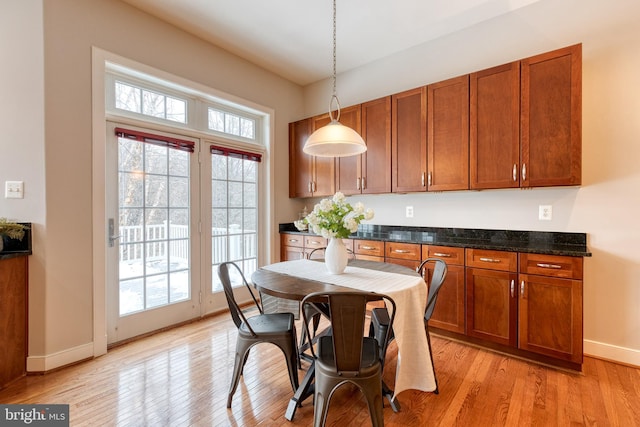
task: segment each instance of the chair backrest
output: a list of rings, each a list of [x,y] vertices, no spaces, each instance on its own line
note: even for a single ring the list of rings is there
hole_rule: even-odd
[[[231,278],[231,275],[235,275],[240,278],[245,286],[248,290],[256,306],[262,315],[262,309],[256,297],[238,265],[233,262],[223,262],[218,267],[218,275],[223,287],[225,295],[234,324],[239,328],[242,323],[246,323],[246,318],[243,312],[237,303],[234,295]],[[247,325],[253,336],[255,334],[247,323]]]
[[[365,319],[367,302],[384,300],[391,311],[390,318],[390,325],[392,325],[395,314],[395,302],[386,295],[367,292],[353,291],[355,292],[340,292],[318,293],[311,294],[303,299],[303,307],[307,304],[327,303],[329,308],[332,335],[332,339],[336,370],[339,373],[355,373],[360,370],[365,332]],[[303,308],[303,317],[306,325],[312,319],[308,318]],[[315,350],[311,347],[312,352],[315,358]],[[311,340],[310,336],[306,337]]]
[[[427,303],[424,317],[427,322],[430,319],[436,304],[437,296],[440,289],[445,280],[447,273],[447,265],[443,260],[436,258],[426,258],[420,265],[417,270],[425,278],[427,264],[432,263],[434,264],[433,270],[428,288],[428,292]]]

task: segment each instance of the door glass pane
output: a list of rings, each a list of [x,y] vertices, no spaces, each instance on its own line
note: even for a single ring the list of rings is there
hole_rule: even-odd
[[[119,235],[119,314],[122,316],[190,299],[190,256],[189,247],[190,224],[189,153],[118,137],[119,149]]]
[[[255,161],[218,154],[212,154],[211,160],[212,174],[212,292],[222,291],[222,287],[218,280],[217,273],[217,265],[226,261],[236,262],[248,279],[255,270],[257,265],[257,169],[258,165]]]

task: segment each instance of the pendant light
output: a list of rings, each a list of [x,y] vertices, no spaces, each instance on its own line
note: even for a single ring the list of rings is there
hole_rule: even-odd
[[[340,116],[340,106],[337,95],[336,88],[336,0],[333,0],[333,92],[329,106],[329,116],[332,122],[312,133],[307,140],[302,150],[307,154],[320,157],[343,157],[361,154],[367,150],[365,141],[355,130],[343,125],[339,122]],[[337,108],[335,114],[335,118],[332,108],[334,100]]]

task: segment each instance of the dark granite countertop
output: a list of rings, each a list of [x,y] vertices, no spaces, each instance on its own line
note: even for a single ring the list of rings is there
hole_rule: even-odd
[[[31,223],[20,223],[30,227],[25,232],[25,234],[22,240],[18,240],[0,236],[3,240],[3,249],[0,253],[0,260],[8,259],[23,256],[33,255],[32,254]]]
[[[437,245],[444,246],[532,253],[582,257],[589,257],[593,255],[588,251],[586,243],[586,233],[575,233],[474,229],[398,226],[361,224],[357,232],[351,235],[351,238]],[[304,234],[314,234],[310,232],[299,232],[292,222],[279,225],[279,232],[290,232]]]

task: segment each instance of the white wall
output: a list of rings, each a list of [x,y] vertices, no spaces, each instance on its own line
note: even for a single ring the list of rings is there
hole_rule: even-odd
[[[470,191],[421,194],[365,196],[354,198],[375,209],[376,216],[372,223],[448,227],[585,232],[588,236],[588,247],[594,257],[585,258],[584,299],[585,353],[640,365],[640,286],[636,283],[640,274],[640,228],[637,221],[640,215],[640,86],[637,82],[640,68],[640,27],[636,24],[640,11],[640,2],[629,0],[603,2],[596,0],[542,0],[518,11],[338,76],[338,93],[342,105],[350,105],[577,43],[583,43],[583,185],[578,188]],[[327,80],[305,88],[305,112],[307,116],[323,112],[331,92]],[[541,221],[537,218],[539,204],[553,205],[553,221]],[[415,218],[405,219],[405,208],[414,205]]]
[[[0,107],[0,127],[3,131],[0,159],[0,180],[25,180],[25,198],[19,201],[0,198],[0,215],[37,223],[34,232],[34,255],[30,257],[29,322],[29,359],[33,366],[43,366],[50,369],[85,357],[92,345],[93,329],[92,194],[92,50],[94,46],[222,92],[228,93],[274,110],[276,147],[272,153],[275,173],[273,189],[280,208],[274,212],[271,231],[277,236],[277,223],[290,221],[290,213],[297,210],[298,201],[288,199],[288,123],[296,118],[302,107],[302,88],[116,0],[24,0],[3,3],[0,19],[0,44],[3,61],[0,71],[0,91],[3,101]]]

